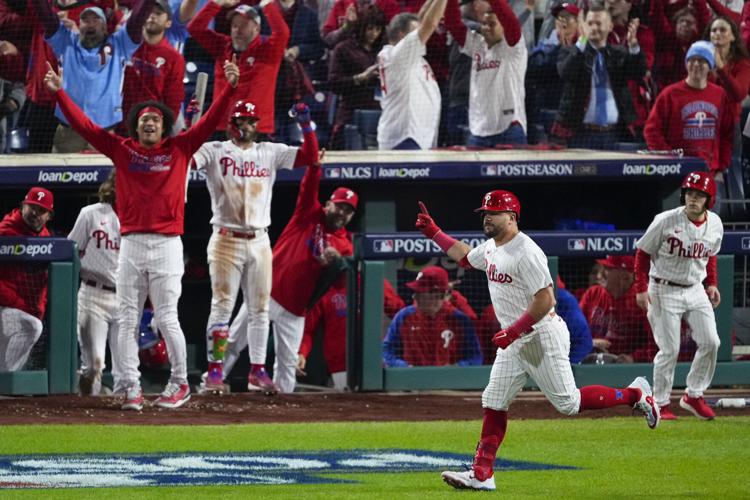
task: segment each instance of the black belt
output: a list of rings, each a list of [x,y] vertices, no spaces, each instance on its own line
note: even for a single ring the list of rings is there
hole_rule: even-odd
[[[93,280],[82,280],[86,285],[102,289],[106,291],[112,292],[116,292],[116,288],[113,286],[105,285]]]
[[[652,278],[652,279],[655,283],[665,285],[683,288],[689,288],[693,285],[687,285],[673,282],[668,280],[657,278]]]

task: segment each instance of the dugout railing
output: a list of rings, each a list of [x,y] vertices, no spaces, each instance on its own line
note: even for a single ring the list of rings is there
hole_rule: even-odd
[[[46,313],[41,341],[46,345],[44,368],[0,373],[0,394],[9,395],[32,395],[65,394],[73,393],[76,383],[76,371],[78,364],[77,333],[77,295],[80,264],[77,247],[74,242],[63,238],[34,238],[0,237],[0,266],[11,265],[48,265],[48,289]]]
[[[395,259],[419,257],[427,258],[441,255],[439,247],[418,233],[384,233],[361,235],[357,238],[355,258],[350,269],[348,282],[350,311],[347,327],[347,369],[349,387],[362,391],[443,390],[482,390],[488,379],[491,365],[463,367],[459,366],[394,368],[384,367],[382,355],[383,325],[383,279],[391,273]],[[716,372],[713,381],[714,386],[750,385],[750,361],[732,361],[732,318],[735,284],[734,257],[750,255],[750,232],[726,232],[718,260],[719,286],[722,298],[721,304],[715,311],[718,331],[721,341]],[[527,232],[547,254],[551,276],[557,276],[560,256],[602,258],[606,255],[633,254],[637,238],[641,236],[641,232],[620,231],[589,233],[557,232]],[[572,365],[578,385],[593,384],[626,385],[636,376],[647,375],[650,380],[653,368],[651,363],[600,364]],[[689,367],[689,362],[679,362],[676,369],[675,387],[684,386]],[[473,246],[484,240],[483,235],[476,233],[453,233],[454,237]]]

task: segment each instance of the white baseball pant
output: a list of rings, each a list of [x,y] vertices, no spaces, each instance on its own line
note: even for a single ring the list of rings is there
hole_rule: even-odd
[[[0,372],[11,372],[21,370],[26,363],[34,345],[42,334],[43,324],[38,318],[19,309],[0,306]]]
[[[271,298],[270,302],[269,315],[273,327],[275,355],[274,374],[273,380],[282,392],[293,392],[296,384],[296,371],[299,349],[304,331],[304,316],[298,316],[288,311]],[[246,327],[247,311],[243,304],[231,325],[227,349],[224,362],[225,375],[230,372],[241,352],[247,345],[248,337],[242,334]],[[250,348],[251,359],[255,350],[256,355],[260,354],[258,343]],[[263,344],[263,359],[265,360],[266,344]],[[251,339],[254,343],[257,339]]]
[[[242,324],[247,343],[252,346],[250,353],[250,361],[254,364],[265,364],[269,326],[269,303],[272,280],[272,251],[267,233],[263,233],[251,240],[219,235],[216,227],[207,247],[209,269],[212,286],[212,295],[211,310],[208,321],[208,327],[218,324],[228,324],[235,304],[238,288],[242,288],[244,313]],[[226,369],[227,374],[231,366]]]
[[[78,339],[80,351],[81,369],[81,376],[86,377],[94,383],[94,395],[98,394],[101,387],[101,381],[102,373],[105,368],[106,345],[109,343],[112,360],[116,359],[117,327],[115,316],[117,302],[115,292],[88,285],[83,281],[79,287],[78,300]],[[113,366],[113,378],[119,378],[116,372]]]
[[[581,397],[580,391],[576,386],[569,359],[570,335],[566,323],[556,314],[552,319],[541,326],[535,326],[535,331],[515,341],[507,349],[498,349],[491,372],[489,382],[482,395],[482,407],[502,411],[507,410],[519,391],[521,391],[530,375],[547,398],[559,412],[568,415],[573,415],[579,412]]]
[[[149,297],[154,308],[154,320],[166,342],[171,369],[170,383],[187,384],[186,341],[178,320],[177,307],[181,292],[181,279],[184,272],[183,247],[180,237],[155,234],[129,234],[122,237],[119,255],[116,299],[118,306],[118,355],[114,370],[119,377],[115,382],[116,391],[140,384],[138,348],[139,324],[145,299]]]
[[[717,355],[720,344],[716,326],[714,310],[701,283],[687,288],[678,287],[650,282],[648,290],[650,302],[647,316],[653,331],[654,339],[659,349],[654,360],[654,400],[661,406],[669,404],[675,369],[680,349],[680,319],[685,318],[692,330],[691,336],[698,346],[686,381],[688,397],[701,397],[710,384],[716,367]]]

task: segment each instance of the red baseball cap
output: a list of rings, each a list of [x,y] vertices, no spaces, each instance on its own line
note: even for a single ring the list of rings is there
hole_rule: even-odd
[[[618,269],[625,270],[630,272],[634,272],[635,257],[628,255],[609,255],[604,259],[597,259],[596,262],[608,268]]]
[[[53,194],[47,189],[40,187],[32,187],[27,194],[22,202],[23,203],[37,205],[51,212],[54,212],[54,203]]]
[[[406,283],[406,286],[410,289],[416,292],[446,292],[449,287],[449,280],[447,271],[441,267],[435,266],[425,267],[417,276],[416,280]]]
[[[580,9],[575,3],[563,2],[555,5],[551,8],[551,12],[553,17],[557,17],[563,10],[566,11],[575,17],[579,15]]]
[[[338,187],[332,194],[330,197],[330,201],[337,203],[346,203],[350,205],[353,209],[357,210],[358,201],[358,197],[356,193],[352,190],[348,188],[344,187]]]

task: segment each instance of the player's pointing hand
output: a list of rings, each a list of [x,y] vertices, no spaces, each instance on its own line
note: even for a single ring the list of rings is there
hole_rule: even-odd
[[[423,202],[419,201],[420,212],[417,216],[415,227],[423,233],[428,238],[432,239],[441,230],[435,223]]]

